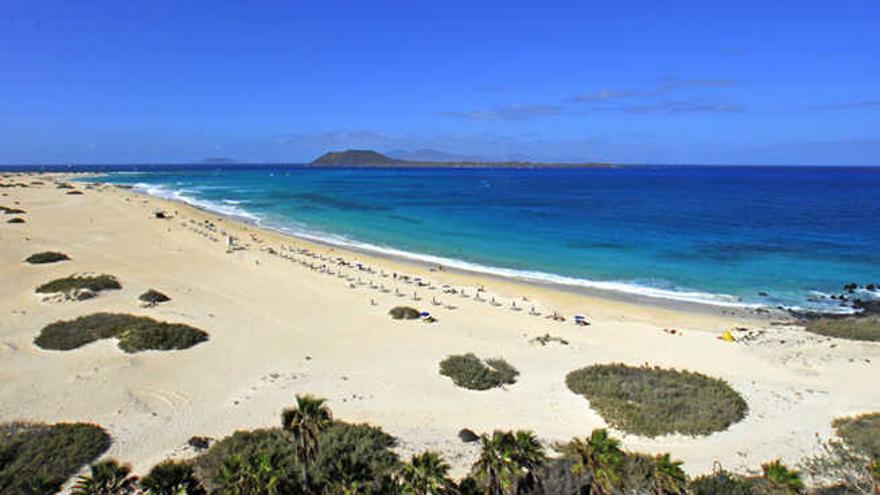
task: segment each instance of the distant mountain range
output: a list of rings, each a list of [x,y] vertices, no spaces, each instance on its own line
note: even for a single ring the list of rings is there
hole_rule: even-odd
[[[524,161],[491,161],[469,160],[443,160],[437,159],[435,154],[433,159],[407,159],[393,158],[372,150],[357,150],[351,149],[343,151],[334,151],[326,153],[309,164],[313,167],[344,167],[409,168],[422,167],[455,168],[476,168],[487,167],[510,168],[614,168],[615,164],[605,163],[551,163]],[[433,153],[442,153],[431,150],[421,150]]]

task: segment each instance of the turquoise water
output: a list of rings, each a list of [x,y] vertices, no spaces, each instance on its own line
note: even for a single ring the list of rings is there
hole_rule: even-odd
[[[629,167],[618,169],[557,170],[501,169],[312,169],[296,166],[231,166],[193,169],[160,167],[143,172],[114,173],[95,179],[136,185],[141,191],[187,201],[216,211],[245,217],[263,225],[328,241],[510,276],[680,299],[728,304],[782,305],[827,310],[843,309],[822,295],[839,292],[844,282],[878,283],[880,274],[880,169],[827,167]]]

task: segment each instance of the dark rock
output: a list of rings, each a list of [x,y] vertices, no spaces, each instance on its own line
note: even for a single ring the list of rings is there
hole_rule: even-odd
[[[869,300],[867,301],[857,300],[852,303],[854,308],[862,310],[862,314],[865,315],[880,314],[880,300]]]
[[[462,441],[466,443],[470,443],[478,441],[480,437],[474,432],[468,428],[464,428],[459,431],[458,436]]]
[[[206,450],[210,445],[212,439],[208,437],[200,436],[193,436],[187,441],[188,445],[198,451]]]
[[[767,297],[770,295],[766,292],[764,291],[760,291],[756,294],[759,296],[763,297]]]
[[[139,296],[139,300],[153,305],[164,302],[171,301],[170,297],[169,297],[164,294],[153,289],[149,289],[149,290]]]
[[[162,211],[158,211],[154,213],[154,215],[156,219],[165,219],[170,218]]]
[[[19,217],[15,217],[8,220],[7,223],[12,224],[21,224],[25,223],[25,220]]]
[[[843,286],[843,290],[846,292],[852,293],[858,288],[858,284],[854,283],[849,283]]]

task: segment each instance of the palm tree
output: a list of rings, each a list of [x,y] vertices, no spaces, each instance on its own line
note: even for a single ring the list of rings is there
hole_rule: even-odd
[[[652,468],[652,476],[655,487],[655,491],[657,495],[682,495],[686,493],[687,485],[687,476],[681,467],[684,463],[681,461],[673,461],[668,453],[655,456]]]
[[[453,484],[448,475],[450,467],[438,453],[426,451],[420,454],[413,455],[409,463],[403,465],[400,474],[405,490],[416,495],[426,495],[441,494],[449,492]]]
[[[489,495],[502,495],[513,492],[520,492],[539,485],[540,481],[537,474],[537,469],[545,463],[546,457],[543,447],[532,432],[523,430],[514,432],[494,431],[492,435],[481,435],[480,439],[482,448],[480,456],[473,467],[477,479],[484,487]]]
[[[72,490],[72,495],[126,495],[134,493],[138,479],[130,475],[131,470],[129,466],[120,464],[114,460],[106,460],[90,466],[90,474],[79,476]]]
[[[787,495],[793,495],[801,493],[804,488],[804,484],[798,471],[790,469],[779,459],[773,461],[762,465],[764,477],[770,487],[778,491]]]
[[[141,489],[150,495],[205,495],[205,490],[195,476],[193,468],[189,463],[167,460],[153,467],[147,475],[140,482]]]
[[[332,423],[332,414],[330,410],[325,404],[325,399],[320,399],[310,395],[296,395],[296,407],[283,410],[281,420],[283,429],[291,434],[297,446],[297,454],[302,468],[302,489],[304,493],[308,493],[308,469],[317,457],[319,450],[318,438],[320,433]]]
[[[590,473],[592,489],[602,495],[610,495],[620,482],[619,470],[624,459],[624,454],[619,446],[619,441],[609,435],[606,429],[596,429],[583,441],[577,438],[572,439],[569,443],[559,448],[565,456],[573,461],[572,471],[576,474]]]
[[[516,480],[516,468],[510,457],[511,434],[495,430],[491,436],[484,434],[480,436],[481,448],[480,455],[472,468],[479,483],[485,488],[487,495],[504,495],[514,484]]]
[[[513,452],[512,459],[518,468],[520,472],[519,478],[516,482],[518,494],[527,489],[531,490],[541,484],[540,480],[537,474],[537,470],[545,463],[547,458],[543,446],[532,431],[518,430],[513,434]]]

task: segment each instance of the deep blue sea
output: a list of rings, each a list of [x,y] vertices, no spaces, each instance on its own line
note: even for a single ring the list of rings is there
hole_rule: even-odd
[[[311,169],[299,166],[203,166],[195,168],[156,167],[145,172],[112,173],[94,180],[133,184],[140,190],[250,219],[268,227],[316,237],[330,242],[421,258],[452,265],[529,279],[726,304],[753,304],[834,310],[838,303],[822,296],[839,292],[844,282],[880,283],[880,168],[635,166],[613,169]]]

